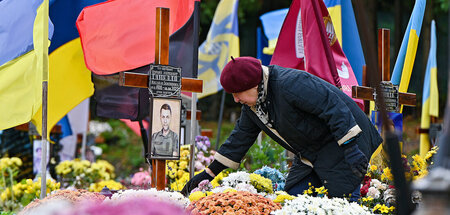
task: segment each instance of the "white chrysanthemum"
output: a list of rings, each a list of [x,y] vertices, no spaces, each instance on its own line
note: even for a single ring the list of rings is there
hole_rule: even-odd
[[[383,183],[380,181],[376,179],[372,179],[371,182],[371,184],[369,184],[379,190],[383,191],[387,189],[389,187],[384,183]]]
[[[240,171],[241,172],[237,172],[229,174],[227,177],[223,178],[222,183],[223,186],[236,187],[237,184],[244,183],[249,184],[250,182],[250,175],[249,173]]]
[[[236,185],[235,189],[238,191],[247,191],[251,193],[257,194],[258,193],[256,189],[250,184],[244,183],[240,183]]]
[[[148,190],[128,190],[120,191],[112,195],[111,199],[105,199],[104,203],[111,203],[120,202],[129,198],[134,197],[146,197],[155,198],[159,200],[167,202],[178,205],[183,207],[187,207],[190,203],[189,199],[184,197],[181,193],[177,192],[158,191],[154,188],[152,188]]]
[[[344,199],[338,198],[329,199],[325,197],[313,197],[305,195],[299,195],[298,197],[292,200],[287,200],[285,204],[282,209],[273,212],[272,214],[277,215],[300,214],[308,215],[335,214],[347,214],[351,215],[355,214],[361,214],[363,215],[368,214],[372,214],[368,208],[359,205],[355,203],[351,203]]]
[[[370,187],[368,190],[367,195],[370,196],[375,199],[379,199],[380,198],[380,194],[381,194],[379,190],[378,189],[374,187]]]
[[[218,186],[220,187],[213,188],[211,191],[211,192],[216,193],[221,193],[228,189],[234,189],[233,187],[227,186]]]

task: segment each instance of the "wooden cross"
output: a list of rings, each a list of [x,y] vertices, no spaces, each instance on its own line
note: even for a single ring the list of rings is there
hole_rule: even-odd
[[[390,29],[378,29],[378,70],[381,77],[382,83],[389,85],[390,83],[390,57],[389,53],[390,49]],[[361,86],[352,86],[352,97],[354,98],[366,100],[371,101],[375,101],[374,95],[375,89],[371,87]],[[416,106],[416,95],[412,93],[403,93],[396,91],[398,95],[398,100],[396,110],[397,113],[400,105],[412,106]],[[367,75],[363,74],[363,78]],[[387,104],[390,101],[386,101]],[[365,70],[362,71],[365,73]]]
[[[155,40],[156,38],[155,53],[155,64],[168,65],[169,61],[169,8],[156,8],[156,33]],[[119,76],[119,85],[123,86],[145,88],[149,88],[149,74],[144,74],[125,72],[121,72]],[[157,190],[165,190],[165,172],[166,160],[160,159],[152,159],[152,187],[156,186]],[[181,83],[181,90],[189,92],[201,93],[202,89],[203,81],[191,78],[182,78]],[[151,145],[151,138],[148,138],[148,144],[149,150]],[[190,162],[194,162],[192,158]],[[153,112],[150,109],[150,114]]]

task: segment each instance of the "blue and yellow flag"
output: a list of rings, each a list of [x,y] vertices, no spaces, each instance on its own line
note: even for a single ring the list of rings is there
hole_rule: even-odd
[[[430,120],[431,116],[435,117],[439,117],[439,98],[437,82],[437,71],[436,48],[436,32],[435,21],[433,20],[431,24],[431,35],[430,48],[425,77],[424,78],[424,85],[423,92],[422,105],[421,128],[424,129],[428,129],[430,126]],[[420,133],[420,156],[425,157],[426,153],[430,150],[431,146],[430,147],[429,134],[427,133]]]
[[[362,71],[365,64],[364,54],[362,48],[358,30],[352,5],[351,0],[323,0],[326,6],[332,19],[332,21],[337,37],[348,60],[352,68],[356,78],[359,85],[362,85]]]
[[[79,14],[84,7],[105,1],[103,0],[88,0],[78,1],[54,0],[50,7],[50,17],[54,22],[55,31],[49,51],[49,75],[48,98],[48,113],[47,126],[49,130],[72,109],[84,100],[92,95],[94,91],[93,84],[91,80],[91,72],[85,67],[84,56],[81,47],[80,39],[75,24],[77,18]],[[39,110],[33,117],[32,121],[40,131],[42,122],[41,111]]]
[[[391,79],[391,82],[395,85],[399,85],[399,92],[407,92],[408,87],[416,54],[420,33],[426,5],[426,0],[416,0],[416,2],[404,36],[395,64]]]
[[[48,8],[46,13],[43,2],[43,0],[5,0],[0,2],[0,109],[0,130],[19,125],[28,122],[39,109],[42,103],[42,86],[43,74],[46,70],[43,65],[47,57],[46,52],[48,40],[53,35],[53,24],[44,20],[48,18]]]
[[[263,48],[263,53],[269,55],[273,55],[274,50],[278,40],[278,36],[282,27],[284,21],[287,14],[289,10],[288,8],[284,8],[286,9],[281,9],[269,12],[262,15],[260,17],[261,22],[263,27],[264,33],[267,38],[268,42],[268,47]]]
[[[199,48],[198,69],[199,74],[198,78],[204,80],[203,93],[199,94],[197,98],[202,98],[215,93],[222,89],[220,82],[220,75],[222,70],[231,58],[229,57],[239,57],[238,19],[237,15],[238,7],[238,0],[221,0],[217,6],[213,20],[205,42],[203,42]]]

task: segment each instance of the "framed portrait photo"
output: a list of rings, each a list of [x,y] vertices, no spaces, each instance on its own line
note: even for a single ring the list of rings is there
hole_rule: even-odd
[[[181,99],[175,98],[153,98],[151,101],[151,122],[150,126],[151,136],[149,144],[150,154],[150,159],[178,160],[180,158],[181,126]]]

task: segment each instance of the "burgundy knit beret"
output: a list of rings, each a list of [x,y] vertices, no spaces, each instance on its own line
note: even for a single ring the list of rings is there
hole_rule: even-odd
[[[245,91],[252,88],[256,86],[261,82],[262,78],[262,67],[260,62],[258,59],[251,57],[239,57],[233,59],[227,63],[223,70],[221,74],[220,81],[222,86],[226,92],[231,93],[236,93]]]

